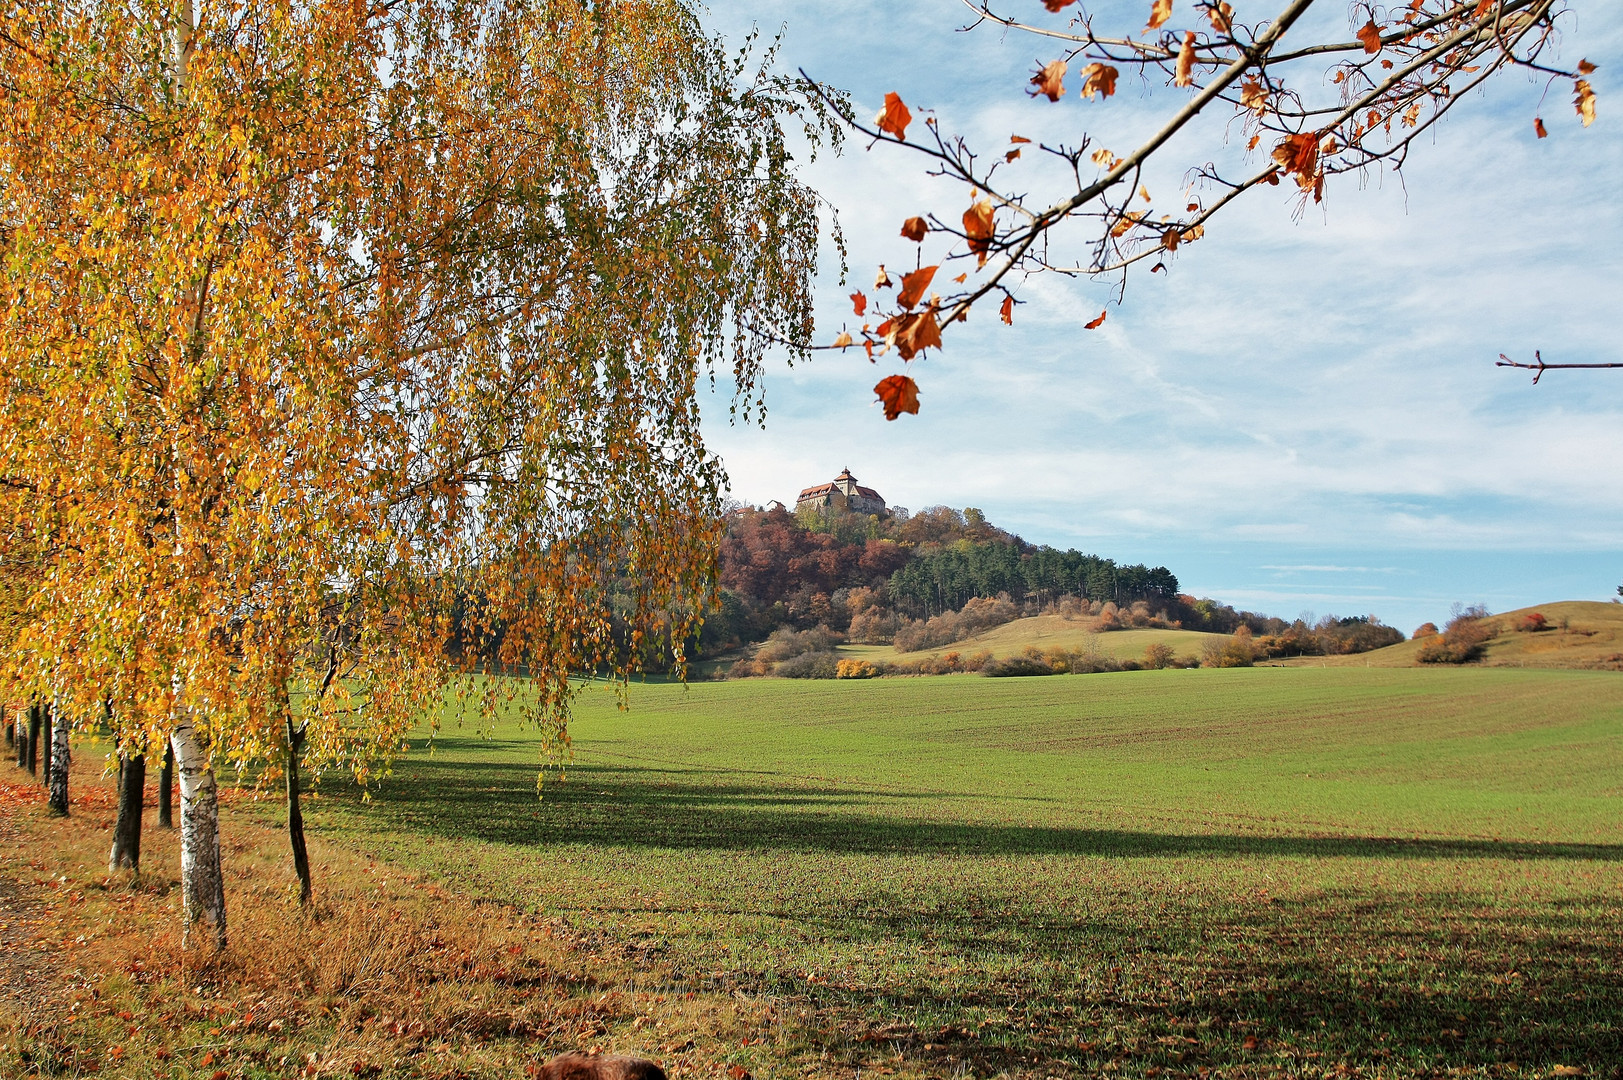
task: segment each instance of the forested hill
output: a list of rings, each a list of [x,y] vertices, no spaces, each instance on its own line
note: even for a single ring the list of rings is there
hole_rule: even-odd
[[[1208,615],[1221,607],[1180,597],[1177,578],[1167,568],[1120,564],[1101,556],[1033,544],[988,522],[979,510],[935,507],[902,519],[844,514],[793,514],[780,506],[769,509],[742,508],[731,512],[720,554],[721,609],[707,620],[704,637],[707,652],[760,640],[781,627],[806,629],[822,625],[844,634],[856,627],[865,637],[886,636],[884,627],[958,610],[971,599],[1002,597],[1029,613],[1063,603],[1091,608],[1111,604],[1123,609],[1138,608],[1163,619],[1208,623],[1198,604],[1209,605]]]

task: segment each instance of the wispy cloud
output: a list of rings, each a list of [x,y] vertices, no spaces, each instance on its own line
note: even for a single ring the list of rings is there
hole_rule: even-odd
[[[1453,599],[1551,600],[1557,587],[1607,596],[1601,573],[1623,530],[1623,377],[1553,373],[1536,386],[1491,364],[1498,353],[1623,362],[1615,321],[1623,279],[1623,203],[1615,198],[1623,141],[1607,115],[1587,131],[1546,103],[1550,139],[1533,140],[1530,120],[1542,90],[1513,73],[1461,103],[1404,171],[1332,183],[1325,204],[1293,222],[1288,198],[1271,193],[1238,204],[1161,274],[1136,276],[1100,331],[1079,329],[1112,298],[1112,283],[1047,276],[1023,284],[1013,328],[977,311],[941,354],[914,365],[925,411],[889,424],[870,406],[873,383],[896,368],[848,353],[769,373],[767,430],[728,427],[713,399],[707,429],[743,499],[783,498],[847,464],[896,503],[975,505],[1036,541],[1084,545],[1122,558],[1164,561],[1183,577],[1261,597],[1281,574],[1388,574],[1406,581],[1443,551]],[[986,149],[1012,133],[1075,142],[1084,133],[1119,149],[1159,115],[1165,95],[1129,86],[1106,106],[1072,97],[1051,105],[1020,93],[1036,42],[979,31],[955,34],[958,5],[912,0],[886,5],[887,33],[874,35],[870,4],[807,2],[713,4],[718,26],[788,24],[783,61],[846,88],[868,110],[892,89]],[[890,149],[850,147],[842,158],[822,158],[808,175],[843,213],[855,279],[866,284],[875,264],[908,257],[911,246],[895,234],[903,218],[930,208],[950,214],[965,194],[926,176],[919,158]],[[1623,8],[1596,4],[1565,35],[1570,58],[1623,54]],[[1176,146],[1176,162],[1148,178],[1151,191],[1178,189],[1185,163],[1239,152],[1219,141]],[[851,310],[833,273],[824,279],[819,332],[830,339]],[[1391,605],[1414,613],[1439,598],[1395,588]],[[1262,554],[1222,574],[1223,551]]]

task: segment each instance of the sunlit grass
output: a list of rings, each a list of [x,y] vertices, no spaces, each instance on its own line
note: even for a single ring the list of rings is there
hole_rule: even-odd
[[[809,1008],[816,1040],[848,1062],[923,1059],[927,1069],[1217,1070],[1239,1076],[1341,1063],[1376,1074],[1417,1075],[1448,1067],[1527,1075],[1566,1063],[1604,1071],[1623,1059],[1623,829],[1623,687],[1613,675],[1548,672],[1271,670],[1144,672],[1010,681],[966,677],[814,684],[774,680],[634,687],[626,714],[598,687],[580,703],[576,765],[536,802],[537,746],[514,726],[480,739],[450,730],[432,755],[405,764],[373,806],[328,799],[318,828],[437,875],[444,883],[557,917],[607,940],[676,985],[735,990]]]

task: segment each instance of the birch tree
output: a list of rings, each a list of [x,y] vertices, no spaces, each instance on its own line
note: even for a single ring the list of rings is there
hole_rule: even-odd
[[[609,587],[628,571],[638,583],[632,633],[697,619],[709,595],[722,469],[700,439],[695,389],[706,371],[727,370],[749,412],[764,351],[757,327],[804,346],[817,235],[817,199],[794,179],[784,122],[818,116],[799,88],[728,57],[681,2],[486,2],[193,4],[153,1],[8,11],[0,38],[6,109],[0,123],[7,294],[0,315],[0,472],[61,518],[60,540],[30,596],[38,616],[9,649],[12,668],[48,671],[81,716],[109,701],[122,752],[152,756],[172,744],[180,782],[182,870],[187,927],[226,943],[216,769],[287,761],[289,687],[307,688],[335,654],[340,665],[324,693],[298,695],[306,764],[375,779],[422,716],[436,715],[447,679],[489,657],[530,674],[526,708],[558,745],[566,744],[570,677],[611,652]],[[481,601],[453,650],[451,609],[469,594]],[[332,651],[335,605],[342,609],[342,648]]]

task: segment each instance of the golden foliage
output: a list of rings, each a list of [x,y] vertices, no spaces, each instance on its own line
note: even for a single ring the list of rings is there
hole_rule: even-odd
[[[81,722],[110,702],[126,746],[157,748],[178,708],[192,711],[217,763],[276,760],[290,709],[309,720],[312,766],[351,768],[363,782],[399,750],[405,727],[438,709],[447,677],[496,665],[527,672],[526,707],[563,742],[571,672],[629,669],[656,636],[680,643],[710,597],[722,471],[701,440],[693,390],[703,370],[730,367],[747,413],[764,345],[746,325],[805,342],[816,239],[815,197],[790,176],[778,117],[802,106],[790,83],[742,73],[675,0],[531,7],[443,0],[384,5],[270,0],[180,24],[144,4],[14,8],[3,15],[6,110],[0,118],[6,253],[0,327],[0,471],[11,516],[0,567],[15,633],[3,642],[5,671],[19,689],[56,695]]]

